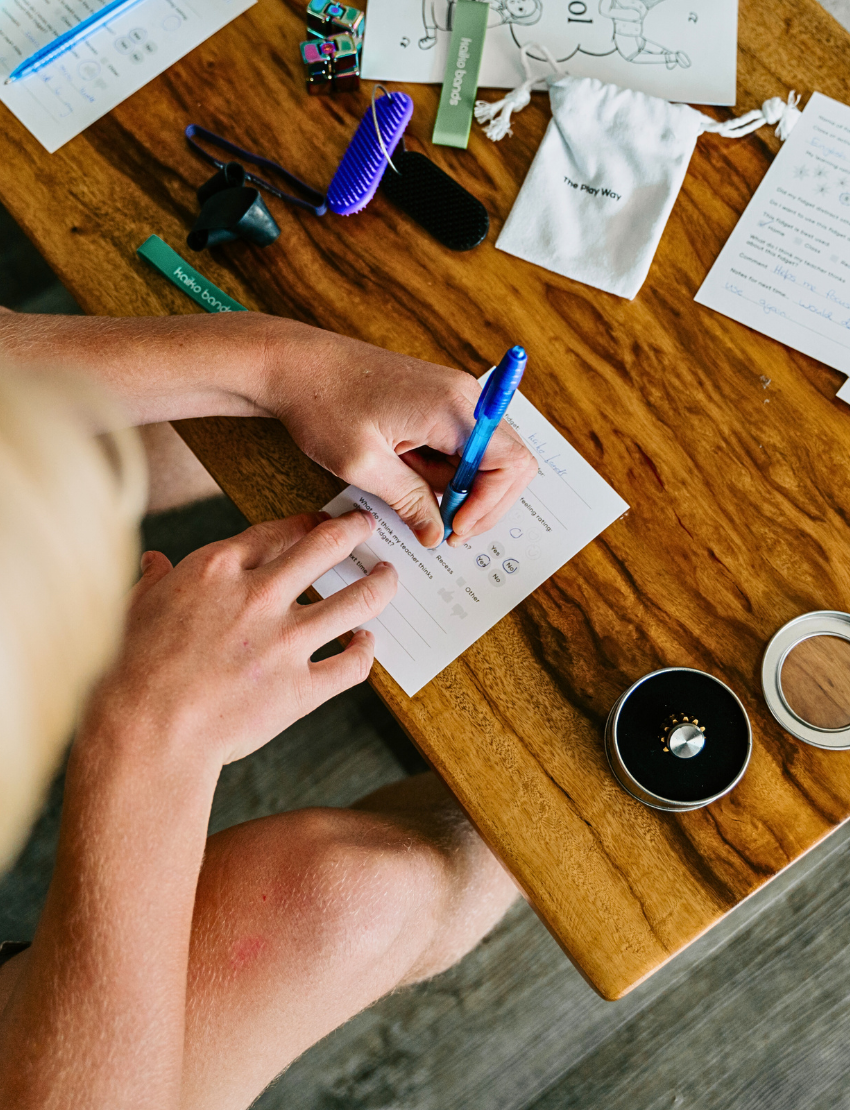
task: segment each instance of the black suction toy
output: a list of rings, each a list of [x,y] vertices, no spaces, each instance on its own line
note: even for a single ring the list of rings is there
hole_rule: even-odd
[[[264,247],[275,241],[280,236],[280,229],[268,210],[257,189],[245,186],[246,171],[238,162],[228,162],[196,191],[203,208],[186,240],[192,250],[199,251],[239,239]]]

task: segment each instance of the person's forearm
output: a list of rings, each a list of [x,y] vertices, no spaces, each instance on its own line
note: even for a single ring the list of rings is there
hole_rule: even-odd
[[[89,726],[73,750],[67,774],[61,838],[55,873],[28,962],[0,1020],[0,1105],[33,1109],[44,1106],[171,1110],[179,1105],[182,1064],[186,974],[194,899],[217,772],[212,767],[190,766],[179,753],[136,744],[131,730],[102,720]]]
[[[285,373],[289,349],[297,362],[311,329],[295,321],[248,312],[229,314],[126,318],[50,316],[0,313],[0,354],[4,363],[34,374],[68,371],[81,375],[111,392],[134,425],[210,415],[272,415],[267,406],[269,390],[269,345],[275,348],[274,373],[277,379]],[[284,383],[274,382],[272,392],[277,397]]]

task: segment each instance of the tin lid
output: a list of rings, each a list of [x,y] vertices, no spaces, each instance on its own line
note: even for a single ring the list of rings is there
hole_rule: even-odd
[[[838,611],[815,611],[793,619],[781,628],[768,643],[762,663],[762,687],[768,707],[779,724],[794,737],[819,748],[843,750],[850,747],[850,614]],[[805,650],[805,665],[799,665],[798,660]]]
[[[609,724],[609,742],[613,744],[628,778],[640,789],[640,799],[660,808],[693,808],[710,803],[731,789],[744,773],[751,750],[751,732],[748,717],[739,699],[722,681],[704,672],[687,668],[669,668],[646,675],[625,692],[613,710]]]

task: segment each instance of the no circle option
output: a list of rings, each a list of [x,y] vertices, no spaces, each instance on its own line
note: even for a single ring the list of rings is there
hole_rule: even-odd
[[[506,578],[504,572],[500,569],[493,569],[488,576],[489,582],[496,587],[500,587],[504,585]]]
[[[518,571],[520,563],[516,559],[508,558],[503,561],[502,566],[503,569],[507,574],[512,575]]]

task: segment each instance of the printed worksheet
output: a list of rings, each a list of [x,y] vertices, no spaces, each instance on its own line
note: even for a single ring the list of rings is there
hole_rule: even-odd
[[[257,0],[143,0],[93,34],[82,43],[41,70],[10,85],[3,83],[11,71],[35,52],[101,8],[104,3],[88,0],[0,0],[0,99],[51,153],[90,125],[251,6]]]
[[[495,528],[455,550],[444,544],[434,550],[423,548],[393,510],[378,498],[350,486],[324,508],[335,517],[356,507],[372,513],[378,525],[369,542],[355,549],[349,558],[314,583],[319,594],[325,598],[369,572],[379,560],[393,563],[399,574],[398,594],[380,616],[363,625],[376,635],[376,657],[408,695],[413,695],[615,520],[628,510],[627,504],[521,394],[516,393],[505,417],[538,458],[538,473],[510,512]]]
[[[697,301],[850,375],[850,107],[814,92],[794,130],[772,164],[696,296]],[[839,396],[850,401],[846,384]]]
[[[734,105],[736,94],[738,0],[480,0],[490,5],[490,13],[479,81],[481,88],[513,88],[525,79],[518,53],[523,45],[545,44],[564,71],[576,77],[589,76],[671,100],[704,104]],[[363,75],[367,79],[442,83],[456,0],[369,0],[363,54]],[[530,51],[535,73],[542,78],[553,73],[543,54]]]

